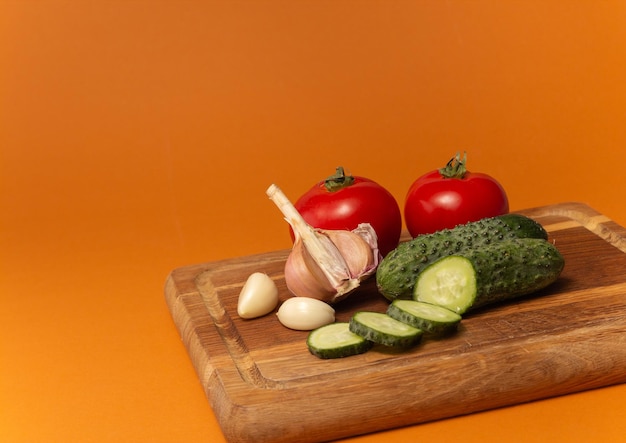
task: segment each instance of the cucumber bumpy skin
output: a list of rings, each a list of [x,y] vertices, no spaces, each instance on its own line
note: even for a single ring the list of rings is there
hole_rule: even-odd
[[[440,259],[425,269],[419,276],[415,285],[414,300],[435,304],[444,307],[460,314],[485,305],[504,301],[532,293],[544,288],[556,281],[564,267],[564,259],[555,246],[550,242],[540,239],[511,239]]]
[[[495,217],[487,218],[430,234],[420,235],[409,241],[401,243],[397,248],[389,253],[379,264],[376,274],[376,284],[380,293],[392,302],[395,298],[410,299],[413,293],[413,289],[419,273],[429,265],[441,258],[473,248],[480,248],[495,242],[515,238],[535,238],[547,240],[547,232],[539,223],[532,219],[523,215],[511,213]]]

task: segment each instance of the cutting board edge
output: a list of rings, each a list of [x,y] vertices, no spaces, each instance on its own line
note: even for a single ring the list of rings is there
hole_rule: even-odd
[[[187,351],[189,357],[200,382],[203,387],[208,383],[214,371],[214,367],[210,363],[210,357],[207,351],[202,345],[197,332],[197,327],[193,322],[193,318],[183,297],[186,294],[180,291],[175,278],[174,272],[167,276],[164,290],[166,303],[176,329]]]

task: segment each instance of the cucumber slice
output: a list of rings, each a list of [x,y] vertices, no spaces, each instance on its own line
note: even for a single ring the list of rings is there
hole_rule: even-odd
[[[350,331],[348,322],[336,322],[320,327],[310,332],[307,339],[307,345],[311,354],[323,359],[329,359],[340,358],[364,353],[372,347],[373,343]]]
[[[470,260],[461,256],[449,256],[438,261],[431,265],[423,271],[416,282],[414,296],[415,300],[437,305],[459,314],[463,313],[473,305],[477,293],[476,276],[474,268]]]
[[[370,341],[387,346],[402,347],[409,347],[415,345],[420,342],[423,331],[393,318],[384,313],[365,311],[361,311],[354,314],[351,318],[349,324],[350,330],[355,333]]]
[[[386,314],[395,319],[422,330],[426,333],[434,335],[441,335],[456,331],[462,317],[457,313],[443,307],[423,302],[411,300],[405,300],[395,299],[389,306]]]

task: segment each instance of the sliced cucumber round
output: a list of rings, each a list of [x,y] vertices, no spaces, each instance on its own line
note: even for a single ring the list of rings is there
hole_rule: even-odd
[[[310,332],[307,339],[307,345],[311,354],[323,359],[329,359],[340,358],[364,353],[372,347],[373,343],[360,336],[350,331],[349,323],[345,322],[336,322],[320,327]]]
[[[423,271],[416,282],[414,293],[414,300],[429,303],[443,307],[459,314],[463,313],[473,305],[477,292],[476,272],[470,260],[461,256],[449,256],[435,262]]]
[[[352,316],[349,323],[350,330],[355,333],[370,341],[387,346],[402,347],[409,347],[419,343],[423,334],[422,330],[402,322],[391,317],[384,313],[365,311],[359,311]]]
[[[428,303],[411,300],[407,300],[395,299],[389,306],[386,314],[395,319],[422,330],[426,333],[434,335],[443,335],[457,330],[458,325],[461,320],[461,316],[457,313],[443,307]]]

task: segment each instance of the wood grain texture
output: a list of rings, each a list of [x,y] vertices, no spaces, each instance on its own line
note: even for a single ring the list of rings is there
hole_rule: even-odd
[[[285,329],[272,314],[253,320],[242,320],[236,315],[237,297],[248,275],[262,270],[276,281],[282,301],[290,296],[284,282],[283,266],[289,251],[279,251],[180,268],[172,271],[166,282],[165,295],[170,311],[226,438],[233,442],[317,442],[342,438],[626,382],[626,229],[582,203],[566,203],[520,211],[542,223],[567,261],[559,281],[530,297],[477,311],[464,318],[457,334],[441,340],[427,340],[410,351],[394,351],[377,346],[365,354],[337,360],[321,360],[309,354],[305,343],[307,332]],[[387,303],[370,280],[337,307],[337,320],[346,320],[358,309],[385,311]]]

